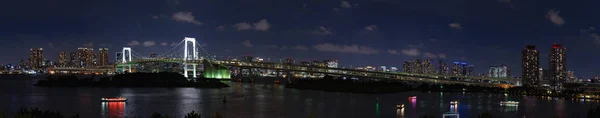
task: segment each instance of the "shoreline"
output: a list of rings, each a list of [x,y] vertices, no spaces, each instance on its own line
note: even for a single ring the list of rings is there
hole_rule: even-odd
[[[107,77],[103,77],[98,80],[93,80],[94,77],[88,78],[78,78],[74,75],[63,75],[49,76],[44,79],[38,81],[34,86],[43,87],[67,87],[71,88],[80,87],[102,87],[125,88],[130,87],[143,88],[147,87],[156,88],[172,88],[187,87],[200,88],[225,88],[230,86],[217,80],[204,78],[197,78],[189,80],[180,74],[176,73],[168,73],[131,73],[118,75]]]
[[[485,93],[502,94],[523,96],[544,97],[549,97],[565,99],[577,99],[600,100],[599,98],[585,98],[579,97],[584,94],[580,91],[574,91],[552,92],[546,90],[517,87],[510,88],[488,87],[468,85],[448,84],[434,84],[420,83],[398,82],[382,82],[360,83],[350,80],[323,79],[325,80],[301,80],[284,86],[287,88],[302,90],[312,90],[330,92],[355,93],[360,94],[388,94],[408,92],[443,92],[460,93],[464,92],[473,93]]]

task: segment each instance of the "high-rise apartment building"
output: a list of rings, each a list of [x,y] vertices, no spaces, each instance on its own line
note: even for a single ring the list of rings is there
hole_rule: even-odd
[[[92,48],[78,48],[77,52],[77,56],[79,60],[81,65],[79,66],[84,67],[93,67],[94,65],[94,52]]]
[[[30,51],[29,64],[30,64],[29,66],[33,69],[38,69],[42,67],[43,63],[43,49],[41,48],[31,48]]]
[[[413,72],[412,69],[412,62],[406,61],[403,63],[403,68],[405,73],[412,73]]]
[[[561,45],[554,43],[550,51],[549,58],[550,67],[549,68],[551,72],[552,70],[551,86],[554,90],[561,90],[562,86],[566,79],[566,67],[565,54],[566,48],[563,48]]]
[[[539,53],[535,46],[533,45],[528,45],[523,49],[522,54],[522,80],[523,86],[528,87],[538,87],[539,85]]]
[[[413,73],[419,73],[419,74],[423,73],[423,68],[422,64],[423,65],[421,60],[417,59],[415,59],[411,65],[412,65],[412,69],[411,69]]]
[[[109,63],[108,58],[109,60],[108,55],[108,48],[99,48],[98,53],[98,64],[96,65],[100,66],[104,66],[108,65],[108,61]]]
[[[67,52],[59,52],[58,57],[58,67],[67,67],[68,61],[68,56]]]

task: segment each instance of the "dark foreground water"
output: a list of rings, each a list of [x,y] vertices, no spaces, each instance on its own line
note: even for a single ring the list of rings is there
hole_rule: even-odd
[[[441,117],[443,113],[451,110],[450,100],[458,100],[459,104],[451,108],[458,111],[461,118],[475,117],[482,112],[487,111],[498,117],[507,118],[521,117],[534,118],[545,118],[558,117],[562,118],[585,117],[588,109],[597,106],[598,102],[590,101],[551,99],[538,97],[506,96],[502,94],[470,93],[444,93],[436,92],[426,93],[416,92],[376,95],[329,92],[306,90],[287,89],[280,85],[268,84],[230,83],[232,87],[223,89],[171,88],[48,88],[31,86],[37,79],[24,79],[24,77],[0,77],[0,111],[13,113],[24,107],[33,107],[60,111],[68,116],[78,112],[83,118],[110,117],[148,117],[155,112],[165,113],[177,117],[182,117],[193,110],[201,113],[205,116],[209,114],[213,115],[217,112],[221,112],[226,118],[305,118],[310,115],[320,118],[336,118],[340,117],[351,118],[414,118],[424,114]],[[123,96],[130,99],[125,103],[102,103],[100,97]],[[510,100],[522,102],[518,107],[506,107],[500,106],[499,101]],[[405,104],[405,110],[396,110],[396,104]],[[409,96],[417,96],[417,100],[408,100]],[[227,103],[222,103],[224,95],[227,99]]]

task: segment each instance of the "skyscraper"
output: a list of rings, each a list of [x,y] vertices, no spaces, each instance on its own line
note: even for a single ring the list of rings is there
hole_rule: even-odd
[[[31,48],[30,50],[30,54],[29,63],[31,68],[34,69],[38,69],[42,66],[43,62],[43,49],[41,48]]]
[[[554,90],[558,90],[562,89],[562,84],[565,82],[566,78],[566,67],[565,54],[566,48],[563,48],[561,45],[554,43],[550,51],[549,58],[550,68],[549,68],[552,72],[551,85]]]
[[[99,48],[98,57],[98,66],[103,66],[108,65],[108,48]]]
[[[66,66],[71,67],[80,67],[80,63],[78,58],[77,53],[73,52],[70,52],[69,55],[69,62],[67,63],[70,63]]]
[[[528,45],[523,49],[522,54],[522,82],[525,87],[538,87],[539,85],[539,53],[537,49],[536,49],[534,45]]]
[[[58,57],[58,67],[66,67],[68,62],[67,59],[68,55],[67,52],[59,52]]]
[[[92,48],[78,48],[77,52],[77,56],[81,65],[79,66],[84,67],[90,67],[94,66],[94,52]]]
[[[411,69],[413,73],[417,73],[422,74],[424,69],[423,70],[423,65],[421,60],[417,59],[415,59],[412,64],[411,64],[413,68]]]

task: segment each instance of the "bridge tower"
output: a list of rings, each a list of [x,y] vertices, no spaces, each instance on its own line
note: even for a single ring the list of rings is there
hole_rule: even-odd
[[[196,78],[197,76],[197,71],[196,67],[199,65],[197,63],[191,62],[188,63],[188,60],[199,60],[196,46],[196,42],[195,38],[185,37],[184,40],[184,55],[183,59],[184,63],[183,62],[184,68],[184,76],[186,77],[190,76],[188,74],[189,71],[192,71],[193,77]],[[192,45],[191,50],[192,50],[191,54],[188,50],[190,50],[188,47],[189,43],[193,44]]]
[[[131,50],[131,48],[129,47],[123,47],[122,54],[121,52],[122,57],[122,61],[121,61],[123,64],[122,71],[125,72],[127,72],[125,71],[131,72],[132,68],[130,64],[125,64],[128,62],[132,61]]]

